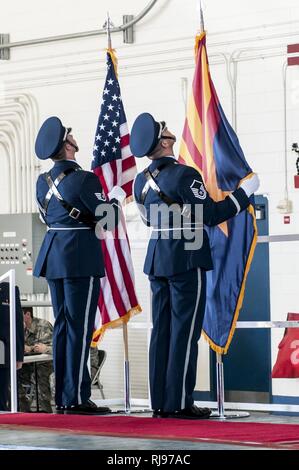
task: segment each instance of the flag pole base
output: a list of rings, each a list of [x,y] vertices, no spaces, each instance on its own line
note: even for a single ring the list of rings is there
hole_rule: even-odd
[[[222,421],[233,419],[237,419],[246,418],[250,416],[250,413],[246,412],[239,412],[225,411],[224,413],[220,415],[218,412],[212,412],[210,419]]]
[[[125,409],[121,409],[113,411],[112,412],[111,414],[123,414],[127,415],[144,414],[152,414],[152,410],[148,409],[139,409],[141,408],[135,409],[131,408],[130,411],[129,411]]]
[[[224,405],[224,371],[223,364],[222,355],[216,352],[216,360],[217,392],[217,399],[218,411],[211,414],[210,418],[219,420],[236,419],[249,417],[251,415],[247,412],[225,412]]]

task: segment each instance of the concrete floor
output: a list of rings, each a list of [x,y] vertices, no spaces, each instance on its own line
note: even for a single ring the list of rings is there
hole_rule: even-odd
[[[113,451],[122,450],[173,450],[239,450],[248,449],[248,447],[240,446],[234,446],[204,443],[183,442],[175,441],[168,441],[120,438],[95,436],[78,435],[74,436],[44,432],[41,434],[40,432],[0,431],[0,450],[109,450]]]
[[[0,429],[0,450],[71,450],[130,450],[194,450],[240,450],[257,449],[256,447],[252,447],[236,445],[228,445],[203,442],[155,440],[151,439],[122,438],[73,434],[48,432],[38,430],[36,431],[12,430]],[[248,422],[253,422],[299,424],[299,416],[284,416],[265,413],[251,413],[250,417],[241,420]],[[138,416],[146,417],[146,413]]]

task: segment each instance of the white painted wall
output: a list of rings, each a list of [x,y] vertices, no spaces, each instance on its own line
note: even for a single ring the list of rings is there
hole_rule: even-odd
[[[299,192],[293,189],[293,175],[295,171],[295,156],[288,151],[290,197],[295,205],[290,226],[283,225],[283,216],[276,211],[277,204],[284,196],[283,67],[286,60],[286,44],[299,43],[299,0],[225,0],[205,0],[205,17],[212,74],[218,93],[228,117],[231,118],[231,92],[224,64],[216,53],[225,53],[229,56],[236,50],[246,50],[238,64],[237,109],[237,127],[240,140],[249,162],[261,178],[260,193],[268,193],[270,208],[270,234],[299,233]],[[181,88],[182,78],[187,77],[190,85],[193,74],[193,41],[197,26],[195,0],[159,0],[152,11],[135,29],[135,44],[123,45],[121,32],[113,35],[113,44],[118,53],[121,89],[128,120],[130,125],[138,113],[146,110],[167,121],[170,128],[180,137],[184,121],[184,105]],[[41,122],[50,115],[58,114],[67,125],[72,126],[80,144],[79,162],[88,169],[90,165],[94,135],[105,74],[105,57],[106,37],[99,37],[13,49],[10,62],[0,62],[0,90],[18,93],[22,92],[31,93],[38,100]],[[0,33],[10,33],[12,42],[23,40],[102,28],[108,8],[115,26],[121,23],[123,14],[136,14],[144,8],[148,1],[87,0],[80,2],[53,0],[49,2],[34,0],[19,1],[11,0],[0,11]],[[299,244],[291,243],[271,246],[271,319],[285,319],[288,311],[298,311],[298,285]],[[299,66],[288,71],[287,92],[288,128],[287,141],[289,150],[293,141],[299,141]],[[298,396],[298,380],[277,380],[273,380],[273,393],[277,395]],[[7,212],[6,167],[3,150],[0,145],[1,170],[0,177],[1,190],[0,211]],[[278,344],[283,331],[272,331],[272,361],[276,358]],[[208,374],[206,363],[200,366],[202,373],[198,379],[201,389],[207,390]],[[139,255],[134,253],[140,285],[146,286],[141,270]],[[104,367],[103,372],[107,388],[112,375]],[[147,288],[140,294],[148,312]],[[112,364],[121,370],[121,352]],[[138,162],[141,169],[146,162]],[[142,394],[147,394],[143,383]],[[116,345],[111,336],[111,346]],[[49,168],[46,162],[42,169]],[[108,343],[108,332],[104,342]],[[142,321],[141,315],[136,321]]]

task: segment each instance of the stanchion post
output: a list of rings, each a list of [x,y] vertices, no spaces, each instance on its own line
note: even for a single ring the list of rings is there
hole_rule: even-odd
[[[11,412],[16,414],[17,410],[17,382],[16,359],[16,307],[15,284],[15,270],[11,270],[8,274],[9,280],[9,294],[10,316],[10,366],[11,388]]]
[[[217,388],[217,400],[218,414],[220,419],[225,419],[224,410],[224,372],[223,367],[222,354],[216,353],[216,360]]]
[[[129,360],[128,339],[128,330],[127,323],[123,323],[123,329],[124,351],[124,378],[125,400],[125,413],[130,415],[131,411],[131,407],[130,386],[130,367]]]

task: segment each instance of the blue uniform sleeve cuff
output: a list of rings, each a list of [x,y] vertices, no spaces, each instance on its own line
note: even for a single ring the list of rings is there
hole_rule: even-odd
[[[240,207],[240,211],[241,211],[247,208],[250,204],[250,200],[247,196],[245,192],[242,188],[239,188],[233,192],[232,195],[236,200]]]

